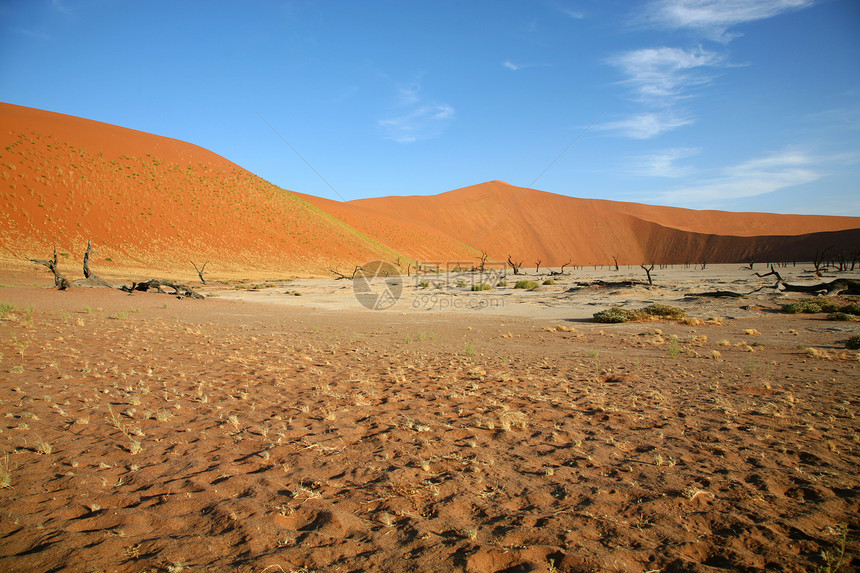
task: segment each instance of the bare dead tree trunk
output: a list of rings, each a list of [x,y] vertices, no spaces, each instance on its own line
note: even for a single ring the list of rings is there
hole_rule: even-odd
[[[614,270],[618,272],[619,268],[617,257],[613,256],[614,266],[615,267]]]
[[[92,274],[89,267],[89,261],[91,253],[91,242],[92,241],[88,240],[88,244],[83,260],[83,274],[86,279],[91,278]]]
[[[647,277],[649,285],[649,286],[653,286],[652,278],[651,276],[651,272],[654,268],[654,263],[652,262],[650,266],[651,267],[646,267],[643,263],[641,266],[642,269],[645,270]]]
[[[539,260],[535,261],[536,267],[536,274],[539,273],[540,266],[542,262],[542,259],[537,259]]]
[[[71,284],[65,276],[58,271],[58,257],[56,247],[54,245],[53,255],[53,259],[49,260],[44,260],[30,259],[31,262],[45,266],[53,272],[56,287],[60,290],[66,290],[71,287]]]
[[[208,260],[203,264],[201,268],[198,269],[197,265],[192,261],[191,262],[191,263],[194,267],[200,279],[201,283],[206,284],[206,282],[203,276],[203,273],[207,264],[208,264]]]
[[[524,261],[522,261],[518,264],[514,263],[512,260],[511,255],[509,255],[508,258],[507,262],[511,267],[515,276],[520,274],[520,269]]]

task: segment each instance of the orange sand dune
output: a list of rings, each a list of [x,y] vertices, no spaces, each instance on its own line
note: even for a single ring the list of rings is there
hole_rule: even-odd
[[[860,246],[860,218],[704,211],[568,197],[493,181],[433,196],[391,197],[352,201],[351,206],[433,227],[455,239],[487,252],[494,258],[506,258],[508,254],[530,266],[540,259],[544,265],[559,265],[570,259],[576,264],[608,264],[615,256],[621,264],[638,264],[651,261],[670,263],[699,262],[732,262],[749,260],[810,259],[817,249],[832,247],[852,252]]]
[[[55,243],[62,255],[79,261],[89,238],[100,254],[94,261],[95,272],[111,268],[138,269],[144,273],[195,273],[189,262],[210,262],[207,271],[218,276],[240,276],[248,270],[296,274],[320,274],[332,266],[382,258],[392,260],[399,255],[286,190],[280,189],[214,153],[188,143],[89,120],[7,104],[0,104],[0,202],[0,255],[11,259],[46,258]],[[66,265],[80,266],[71,260]]]
[[[379,258],[399,263],[404,270],[416,261],[475,261],[482,250],[497,262],[510,256],[530,267],[540,260],[544,266],[557,266],[569,260],[578,265],[609,264],[615,256],[620,264],[789,260],[808,259],[827,246],[851,254],[860,246],[860,218],[701,211],[562,196],[494,181],[428,197],[391,197],[340,202],[283,190],[214,153],[184,142],[85,119],[0,103],[0,257],[15,261],[47,257],[56,243],[66,267],[76,268],[89,239],[99,252],[92,262],[96,271],[195,276],[190,261],[206,262],[212,276],[229,278],[260,274],[319,275]]]

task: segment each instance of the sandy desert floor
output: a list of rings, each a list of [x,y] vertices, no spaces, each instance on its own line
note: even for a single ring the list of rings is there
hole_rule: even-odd
[[[101,289],[52,290],[45,271],[0,274],[0,302],[15,306],[0,321],[0,565],[3,571],[469,571],[810,571],[842,561],[841,571],[860,570],[860,359],[843,345],[860,323],[781,313],[779,305],[806,297],[765,290],[737,300],[683,296],[713,289],[747,292],[771,282],[735,266],[655,270],[655,288],[582,286],[581,281],[645,279],[642,270],[576,270],[530,292],[505,286],[472,293],[463,275],[403,280],[400,301],[388,311],[368,311],[353,298],[351,282],[326,279],[207,285],[205,301]],[[589,321],[593,313],[615,305],[634,308],[653,302],[677,305],[699,320],[600,324]],[[789,280],[809,280],[798,268],[779,269]]]

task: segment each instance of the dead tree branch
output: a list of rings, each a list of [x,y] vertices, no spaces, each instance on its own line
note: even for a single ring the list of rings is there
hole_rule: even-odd
[[[206,284],[206,282],[203,276],[203,271],[204,273],[205,268],[209,261],[207,261],[203,264],[201,268],[198,269],[197,265],[192,261],[191,262],[191,263],[194,267],[200,279],[201,283]]]
[[[336,276],[335,280],[339,280],[343,279],[352,280],[354,279],[356,274],[361,270],[363,270],[363,267],[356,265],[351,276],[348,276],[340,272],[336,268],[329,271],[333,273],[338,276]]]

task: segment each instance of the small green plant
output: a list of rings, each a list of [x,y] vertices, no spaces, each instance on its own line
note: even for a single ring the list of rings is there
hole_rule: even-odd
[[[677,338],[672,338],[669,342],[667,351],[671,358],[676,358],[680,355],[681,351],[681,347]]]
[[[3,457],[0,460],[0,489],[11,488],[11,467],[9,461],[8,453],[4,453]]]
[[[553,285],[555,284],[555,280],[550,278],[549,279],[545,279],[542,284],[545,285]]]
[[[36,452],[43,455],[47,455],[51,454],[53,449],[51,444],[48,442],[43,440],[39,440],[36,445]]]
[[[418,284],[419,287],[426,288],[430,286],[430,285],[429,281],[423,280],[425,281],[420,281]]]
[[[82,309],[82,311],[86,314],[91,314],[92,312],[92,308],[89,306],[84,306]]]
[[[846,341],[845,345],[846,349],[855,350],[860,350],[860,335],[853,335]]]
[[[472,285],[471,290],[474,291],[481,291],[490,290],[492,289],[491,285],[485,283],[482,283],[478,284]]]
[[[464,345],[463,353],[468,356],[474,356],[476,353],[475,347],[474,343],[470,342],[466,342]]]
[[[498,287],[506,287],[508,286],[508,282],[505,280],[500,280],[497,284]]]
[[[514,287],[516,289],[535,289],[540,285],[534,281],[525,279],[517,282]]]
[[[9,303],[0,303],[0,319],[5,318],[12,312],[16,310],[16,308],[13,304]]]
[[[118,312],[114,315],[117,320],[124,320],[128,318],[128,312]]]
[[[660,318],[677,320],[683,318],[686,313],[683,309],[666,305],[658,304],[652,304],[641,309],[635,310],[623,309],[619,307],[615,307],[593,314],[595,322],[606,323],[618,323],[640,321],[655,318]]]
[[[826,531],[836,539],[837,547],[831,551],[823,549],[820,554],[824,564],[815,569],[816,573],[836,573],[842,566],[846,564],[849,560],[845,553],[847,541],[848,526],[841,524],[834,527],[828,527]]]

